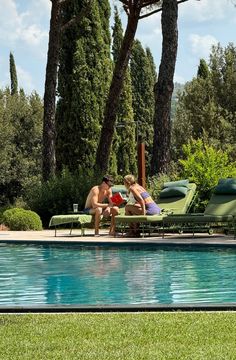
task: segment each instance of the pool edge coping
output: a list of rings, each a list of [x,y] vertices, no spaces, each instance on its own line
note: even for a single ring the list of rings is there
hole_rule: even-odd
[[[220,304],[189,304],[176,304],[175,305],[169,304],[154,305],[148,304],[126,305],[60,305],[25,306],[0,306],[0,314],[6,314],[29,313],[129,313],[152,312],[201,312],[232,311],[236,311],[236,303]]]

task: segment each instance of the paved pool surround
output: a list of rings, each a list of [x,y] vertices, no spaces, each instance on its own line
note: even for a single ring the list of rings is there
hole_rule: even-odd
[[[75,243],[80,244],[84,243],[93,245],[112,244],[166,244],[176,244],[187,245],[191,244],[198,245],[213,245],[232,246],[236,246],[236,239],[234,239],[234,235],[215,234],[211,235],[204,233],[196,233],[193,238],[192,234],[172,234],[166,235],[163,239],[161,235],[154,235],[141,238],[134,238],[118,236],[114,237],[109,235],[107,230],[101,230],[99,238],[94,236],[94,230],[86,230],[86,235],[82,237],[79,229],[74,229],[70,236],[70,229],[58,229],[57,234],[55,238],[55,230],[31,231],[0,231],[0,243],[66,243],[71,244]]]

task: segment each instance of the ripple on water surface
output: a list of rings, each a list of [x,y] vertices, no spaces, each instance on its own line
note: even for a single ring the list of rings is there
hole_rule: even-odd
[[[0,246],[0,305],[70,304],[85,304],[89,305],[104,304],[163,304],[186,303],[222,303],[236,302],[236,250],[228,248],[208,248],[164,247],[145,248],[109,247],[52,246],[34,245],[10,245],[6,244]]]

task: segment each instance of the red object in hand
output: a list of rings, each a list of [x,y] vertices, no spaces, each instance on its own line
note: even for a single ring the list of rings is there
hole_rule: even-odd
[[[116,193],[112,196],[110,200],[111,200],[114,205],[118,206],[124,203],[125,201],[126,203],[126,199],[124,198],[123,197],[121,193],[119,192]]]

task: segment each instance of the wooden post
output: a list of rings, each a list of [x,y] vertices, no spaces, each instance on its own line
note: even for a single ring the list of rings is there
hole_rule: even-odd
[[[145,163],[145,143],[138,143],[138,182],[141,186],[145,188],[146,186],[146,180]]]

